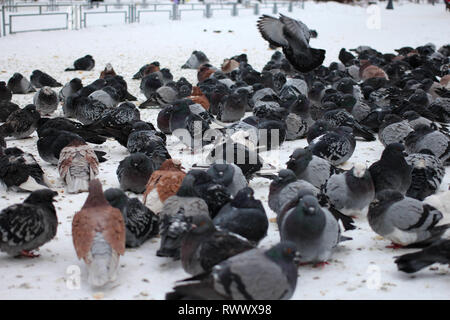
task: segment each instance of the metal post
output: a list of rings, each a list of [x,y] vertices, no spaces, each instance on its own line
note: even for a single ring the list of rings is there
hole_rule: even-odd
[[[237,4],[235,3],[233,3],[233,5],[231,13],[232,16],[237,16],[238,14]]]
[[[5,13],[5,9],[6,9],[4,5],[2,5],[2,18],[3,36],[6,36],[6,28]]]
[[[178,20],[180,19],[179,12],[178,4],[174,3],[172,6],[172,14],[171,16],[172,20]]]
[[[258,15],[260,14],[259,5],[260,4],[256,3],[254,5],[254,15]]]
[[[211,18],[213,14],[211,8],[211,4],[209,3],[207,3],[205,9],[205,17],[207,18]]]
[[[292,12],[293,10],[293,4],[292,0],[289,2],[288,8],[288,12]]]
[[[279,13],[278,12],[278,9],[277,4],[278,3],[274,2],[272,13],[275,14]]]
[[[386,8],[387,9],[393,10],[394,9],[393,6],[393,0],[389,0]]]

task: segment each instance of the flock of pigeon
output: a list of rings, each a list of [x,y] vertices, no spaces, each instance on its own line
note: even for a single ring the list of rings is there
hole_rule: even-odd
[[[304,264],[325,265],[340,242],[353,240],[340,232],[355,230],[358,219],[367,219],[373,232],[391,241],[394,247],[422,248],[417,252],[398,257],[395,261],[402,272],[416,272],[432,263],[450,263],[450,240],[446,240],[446,232],[450,225],[440,223],[449,210],[450,191],[437,193],[450,161],[450,44],[437,49],[433,44],[398,49],[396,54],[382,53],[368,46],[340,50],[339,61],[324,67],[325,50],[310,47],[309,40],[317,35],[300,22],[282,15],[279,19],[264,15],[258,21],[259,31],[272,47],[281,47],[283,52],[276,51],[261,72],[253,69],[244,53],[224,60],[220,68],[213,67],[203,52],[196,50],[181,68],[197,69],[198,82],[195,86],[182,77],[175,81],[169,69],[161,67],[157,61],[144,65],[134,76],[147,100],[137,107],[124,79],[108,63],[97,80],[85,86],[78,77],[63,85],[44,72],[35,69],[29,80],[18,72],[0,86],[0,183],[9,192],[29,192],[29,196],[21,203],[12,205],[0,211],[0,250],[12,256],[38,257],[35,250],[55,237],[58,223],[54,200],[56,194],[33,154],[7,144],[10,139],[24,139],[37,132],[37,147],[40,158],[56,167],[67,193],[89,192],[85,202],[72,220],[72,239],[77,256],[87,264],[89,285],[100,287],[116,279],[120,256],[127,247],[136,248],[149,239],[160,236],[160,247],[155,255],[180,259],[182,268],[193,277],[184,280],[166,295],[166,299],[290,299],[296,288],[298,266]],[[116,172],[120,187],[104,190],[98,177],[100,164],[107,160],[107,154],[94,148],[112,138],[130,152],[120,163]],[[267,250],[258,249],[258,244],[267,234],[269,223],[262,201],[256,199],[248,182],[256,176],[270,179],[268,205],[277,215],[280,242]],[[177,136],[191,150],[213,146],[208,156],[209,166],[202,165],[186,170],[180,161],[171,157],[165,141],[170,134]],[[355,164],[349,171],[338,167],[350,158],[360,140],[373,141],[378,138],[385,148],[378,160],[371,165]],[[284,141],[306,139],[308,147],[293,150],[288,162],[278,171],[263,169],[267,162],[259,153],[279,147]],[[66,71],[94,69],[95,62],[91,55],[76,60]],[[139,108],[160,108],[156,125],[141,120]],[[13,95],[33,93],[33,102],[21,108],[11,101]],[[143,195],[143,200],[128,197],[125,191]],[[64,117],[51,117],[61,104]],[[208,130],[215,130],[220,138],[207,136]]]

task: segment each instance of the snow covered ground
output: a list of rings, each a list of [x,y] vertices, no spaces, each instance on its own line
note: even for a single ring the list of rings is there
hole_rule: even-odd
[[[106,27],[100,26],[74,31],[62,31],[23,33],[0,38],[0,80],[7,81],[15,71],[28,77],[34,69],[43,70],[63,83],[79,76],[85,85],[96,79],[107,62],[111,62],[116,72],[126,79],[131,93],[139,97],[139,103],[146,99],[139,91],[139,82],[130,78],[143,64],[158,60],[162,66],[170,69],[176,79],[182,76],[196,84],[196,71],[179,68],[195,49],[204,51],[214,65],[219,66],[224,59],[245,52],[255,69],[260,70],[273,53],[256,30],[256,18],[251,10],[240,11],[239,17],[231,17],[229,12],[215,12],[212,19],[204,19],[201,12],[183,13],[181,21],[169,21],[166,15],[147,15],[145,23],[129,25],[121,24]],[[8,146],[17,146],[34,154],[53,183],[53,189],[59,192],[56,204],[60,224],[56,238],[39,249],[41,256],[36,259],[16,259],[0,253],[0,299],[162,299],[176,281],[188,276],[182,269],[179,261],[156,257],[155,253],[159,246],[159,238],[151,239],[138,249],[128,250],[120,261],[121,266],[118,280],[100,292],[92,290],[87,284],[85,264],[77,259],[71,239],[71,223],[74,213],[81,208],[87,194],[66,195],[58,177],[56,167],[43,162],[38,155],[36,146],[37,136],[35,132],[31,139],[17,140],[7,139]],[[323,268],[299,267],[297,289],[292,299],[448,299],[450,269],[446,266],[438,266],[410,275],[398,272],[392,258],[408,251],[384,248],[389,243],[372,232],[364,218],[356,221],[358,229],[345,233],[355,240],[342,243],[328,265]],[[367,12],[366,8],[340,5],[336,3],[315,4],[306,1],[304,10],[296,6],[289,15],[302,20],[310,27],[319,31],[319,37],[312,40],[312,46],[327,49],[325,64],[336,61],[340,47],[353,48],[359,45],[369,45],[384,53],[403,46],[419,46],[431,41],[439,47],[450,39],[449,15],[442,5],[395,4],[395,10],[385,10],[386,1],[380,4],[379,16]],[[115,171],[119,163],[127,154],[127,150],[114,141],[110,141],[94,148],[108,152],[108,161],[101,164],[99,177],[106,188],[119,186]],[[378,159],[383,148],[380,142],[358,142],[356,151],[343,168],[350,168],[356,161],[369,165]],[[176,138],[169,136],[168,143],[172,158],[180,158],[186,168],[202,159],[182,150]],[[255,189],[257,197],[263,201],[269,218],[274,218],[275,214],[267,206],[269,180],[258,178],[251,181],[250,186]],[[97,63],[93,71],[63,72],[76,59],[90,53]],[[306,145],[306,140],[283,143],[279,155],[279,163],[284,164],[293,150]],[[21,201],[28,195],[10,192],[0,195],[0,209]],[[276,224],[271,222],[267,237],[260,243],[263,248],[280,241]],[[32,95],[13,95],[13,101],[22,106],[32,102]],[[141,110],[141,117],[156,124],[157,110]],[[450,171],[448,167],[440,191],[447,190],[450,182]],[[71,285],[70,279],[77,277],[80,269],[81,287]],[[260,12],[271,14],[270,8]],[[55,115],[63,114],[59,108]],[[282,13],[288,14],[285,8]]]

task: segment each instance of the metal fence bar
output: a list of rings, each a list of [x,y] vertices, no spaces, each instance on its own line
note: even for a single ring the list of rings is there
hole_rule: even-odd
[[[35,14],[21,14],[9,15],[9,33],[12,34],[25,32],[40,31],[62,30],[67,30],[68,28],[68,14],[67,12],[63,13],[62,12],[60,13],[45,13],[41,14],[41,16],[60,15],[64,15],[66,18],[66,23],[65,27],[52,28],[38,29],[32,29],[17,31],[13,31],[13,23],[12,18],[17,17],[36,16]]]

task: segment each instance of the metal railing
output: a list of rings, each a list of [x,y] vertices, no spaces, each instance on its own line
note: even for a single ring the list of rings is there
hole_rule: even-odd
[[[208,18],[212,18],[215,11],[229,11],[231,16],[238,16],[240,10],[253,10],[253,15],[259,15],[261,9],[272,9],[273,14],[278,13],[279,8],[283,7],[287,8],[288,12],[293,12],[294,3],[304,9],[304,0],[293,1],[259,2],[250,3],[250,1],[240,4],[235,2],[231,3],[196,3],[190,4],[148,3],[146,0],[141,3],[122,3],[118,0],[114,3],[98,3],[92,6],[92,3],[68,2],[56,2],[56,0],[51,0],[47,3],[33,4],[19,3],[13,3],[13,0],[5,0],[1,8],[1,25],[0,36],[22,32],[58,30],[71,29],[75,30],[88,27],[88,17],[94,15],[123,15],[123,19],[124,23],[140,23],[142,14],[149,13],[168,13],[169,20],[180,20],[183,12],[202,12],[203,17]],[[16,21],[20,19],[36,17],[46,17],[49,16],[60,16],[64,17],[60,25],[49,27],[43,27],[36,23],[30,24],[35,28],[19,29],[15,28]]]

